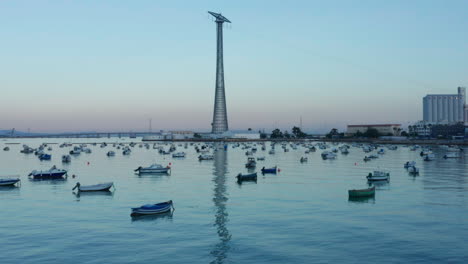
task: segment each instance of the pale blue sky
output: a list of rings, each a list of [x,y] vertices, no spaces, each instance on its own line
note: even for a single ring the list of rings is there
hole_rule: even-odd
[[[0,129],[12,128],[35,131],[110,130],[147,130],[149,117],[153,119],[153,129],[185,129],[210,130],[214,96],[216,43],[215,26],[206,11],[221,12],[234,23],[224,30],[225,76],[229,123],[232,129],[263,128],[270,130],[274,127],[288,128],[299,123],[300,115],[306,131],[328,130],[332,127],[342,128],[351,123],[408,123],[422,118],[422,97],[428,93],[456,93],[456,86],[468,86],[468,1],[195,1],[98,1],[92,0],[66,1],[0,1]]]

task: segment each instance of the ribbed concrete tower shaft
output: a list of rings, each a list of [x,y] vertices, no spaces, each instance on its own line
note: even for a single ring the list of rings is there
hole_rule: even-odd
[[[225,90],[224,79],[223,54],[223,23],[226,22],[230,23],[230,21],[220,14],[208,12],[216,18],[217,30],[217,51],[216,74],[216,79],[215,96],[213,117],[212,128],[212,133],[222,133],[228,130],[228,125]]]

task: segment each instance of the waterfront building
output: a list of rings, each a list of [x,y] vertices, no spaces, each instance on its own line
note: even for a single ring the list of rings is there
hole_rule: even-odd
[[[430,123],[449,123],[466,122],[468,117],[466,111],[466,87],[458,87],[458,94],[430,94],[426,95],[423,99],[423,121]]]
[[[348,125],[346,134],[349,136],[355,135],[357,132],[364,133],[370,128],[375,129],[381,134],[384,135],[388,135],[397,136],[400,134],[401,130],[401,124],[367,124],[362,125]]]
[[[194,137],[194,132],[192,131],[170,131],[170,133],[172,137],[172,139],[176,140],[187,139],[193,139]]]
[[[408,128],[408,133],[413,136],[424,137],[430,137],[431,135],[431,130],[432,124],[423,120],[421,121],[419,121],[412,125],[409,125]]]
[[[465,127],[463,122],[457,122],[459,123],[445,124],[438,124],[432,125],[431,130],[431,137],[436,138],[445,138],[449,139],[455,137],[464,137],[465,133]]]

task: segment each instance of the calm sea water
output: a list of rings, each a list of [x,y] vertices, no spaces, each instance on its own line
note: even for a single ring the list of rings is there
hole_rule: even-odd
[[[23,182],[20,188],[0,188],[0,243],[2,251],[0,263],[271,263],[468,263],[468,156],[461,159],[442,159],[444,149],[434,148],[437,159],[431,162],[423,162],[418,152],[401,147],[394,151],[389,150],[378,159],[364,164],[362,160],[365,154],[360,148],[351,148],[348,155],[339,154],[336,160],[322,160],[319,151],[305,155],[303,147],[285,152],[277,146],[275,155],[268,155],[269,143],[265,152],[260,149],[255,156],[266,156],[266,161],[258,161],[257,169],[277,165],[281,170],[280,174],[259,176],[257,183],[236,184],[235,177],[239,172],[245,172],[246,150],[229,146],[228,151],[216,151],[215,160],[199,162],[192,145],[187,150],[179,146],[177,151],[187,151],[186,159],[175,159],[161,155],[156,150],[134,147],[130,156],[122,156],[120,149],[115,157],[108,157],[104,154],[113,148],[87,145],[93,152],[73,157],[70,165],[62,165],[60,157],[71,149],[52,145],[52,161],[41,161],[33,154],[26,155],[19,152],[23,143],[36,148],[43,142],[62,143],[65,139],[48,139],[18,140],[0,140],[1,149],[8,143],[17,142],[21,145],[9,145],[10,151],[0,151],[0,174],[19,174]],[[389,169],[392,177],[388,184],[378,185],[375,198],[361,201],[349,201],[347,189],[368,187],[365,176],[377,167]],[[131,219],[129,208],[173,199],[176,210],[170,215]],[[48,169],[53,165],[69,170],[69,175],[78,175],[63,181],[31,181],[26,177],[33,169]],[[77,196],[71,190],[77,181],[84,185],[108,181],[114,181],[116,189],[112,194],[84,194]],[[137,176],[133,171],[136,167],[149,165],[154,162],[172,165],[172,175]],[[408,175],[402,164],[409,160],[416,160],[421,175],[415,177]],[[98,139],[109,142],[130,142],[126,139]],[[309,162],[300,164],[299,160],[301,156],[309,156]],[[86,139],[66,140],[70,142],[86,142]]]

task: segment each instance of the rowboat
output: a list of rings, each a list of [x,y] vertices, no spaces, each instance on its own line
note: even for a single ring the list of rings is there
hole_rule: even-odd
[[[134,170],[134,171],[140,173],[138,174],[151,173],[168,173],[171,168],[170,167],[170,166],[163,167],[162,165],[158,164],[152,164],[151,166],[147,167],[140,167]]]
[[[388,181],[390,176],[390,174],[388,171],[378,170],[377,170],[373,172],[375,173],[369,173],[369,175],[367,177],[368,181]]]
[[[12,186],[21,181],[20,180],[19,178],[18,178],[0,178],[0,186]]]
[[[262,173],[265,174],[269,173],[274,174],[278,173],[277,172],[277,168],[276,166],[272,168],[267,168],[263,167],[261,170]]]
[[[367,189],[356,189],[350,190],[348,191],[349,195],[349,197],[363,197],[374,196],[375,194],[375,186],[372,187]]]
[[[42,171],[33,170],[28,176],[32,176],[34,180],[35,179],[56,179],[63,178],[63,176],[67,174],[67,171],[62,169],[57,169],[56,166],[53,166],[52,168],[48,170]]]
[[[255,181],[256,183],[257,179],[257,173],[255,172],[256,173],[246,174],[244,175],[240,173],[236,176],[237,180],[239,183],[245,181]]]
[[[142,215],[159,214],[169,212],[173,209],[173,203],[171,199],[170,201],[154,204],[147,204],[140,207],[135,208],[131,208],[132,211],[131,216]]]
[[[78,181],[75,186],[72,190],[78,189],[78,191],[83,192],[102,191],[109,191],[112,186],[113,186],[113,182],[101,183],[94,185],[81,186],[81,185]]]

